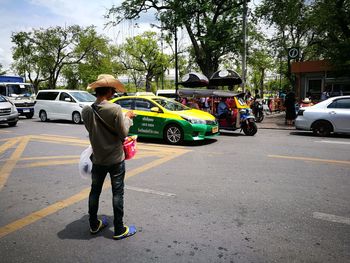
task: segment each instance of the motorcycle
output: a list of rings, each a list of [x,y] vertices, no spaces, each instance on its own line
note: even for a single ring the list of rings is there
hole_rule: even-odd
[[[259,101],[256,100],[252,103],[251,108],[253,113],[255,117],[256,122],[258,123],[262,122],[264,118],[263,107],[262,103]]]

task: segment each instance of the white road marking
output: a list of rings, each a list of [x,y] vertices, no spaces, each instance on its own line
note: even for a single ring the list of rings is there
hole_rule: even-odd
[[[149,189],[141,188],[130,186],[125,186],[125,189],[141,192],[147,193],[154,194],[158,195],[171,197],[176,196],[176,194],[163,192],[153,190]]]
[[[350,144],[350,142],[344,141],[331,141],[323,140],[321,141],[314,141],[316,142],[325,143],[340,144]]]
[[[350,225],[350,218],[339,216],[334,215],[330,214],[322,213],[318,212],[314,212],[313,215],[313,216],[315,219],[319,219],[336,223],[340,223]]]

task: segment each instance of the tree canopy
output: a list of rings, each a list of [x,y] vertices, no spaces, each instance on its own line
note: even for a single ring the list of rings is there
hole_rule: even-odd
[[[37,89],[40,82],[48,81],[48,88],[56,88],[57,81],[63,68],[69,65],[75,65],[83,61],[83,59],[96,50],[96,44],[101,37],[98,36],[93,26],[82,28],[79,26],[75,25],[64,28],[59,26],[46,29],[35,29],[29,32],[18,32],[12,34],[12,41],[15,45],[13,55],[15,62],[14,66],[21,74],[28,74],[29,79]]]
[[[125,19],[138,19],[142,13],[151,10],[155,10],[157,19],[161,21],[164,28],[173,33],[176,27],[181,27],[185,28],[191,41],[196,62],[204,74],[209,77],[218,69],[220,60],[222,56],[230,52],[239,52],[241,44],[242,1],[230,0],[213,1],[209,0],[198,1],[194,0],[183,1],[177,0],[166,0],[162,1],[156,0],[124,0],[120,6],[111,8],[106,16],[110,20],[110,24],[114,25]]]

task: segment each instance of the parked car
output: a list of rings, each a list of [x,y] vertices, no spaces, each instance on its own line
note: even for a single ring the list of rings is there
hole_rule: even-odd
[[[0,123],[6,123],[10,126],[16,126],[18,119],[19,114],[14,104],[8,100],[8,99],[1,95],[0,96]]]
[[[315,135],[322,136],[328,136],[331,132],[338,133],[345,133],[350,134],[350,96],[339,96],[337,97],[332,97],[313,106],[305,108],[300,108],[295,122],[296,129],[301,130],[311,130]]]
[[[41,121],[44,122],[50,119],[70,120],[77,124],[81,123],[82,121],[81,113],[82,109],[85,105],[91,105],[96,99],[96,97],[85,91],[73,90],[40,90],[36,97],[35,104],[34,108],[35,116],[40,118]]]
[[[194,141],[195,140],[203,140],[207,138],[211,138],[219,134],[218,124],[214,116],[206,112],[194,109],[191,109],[171,99],[158,96],[126,96],[117,98],[110,101],[120,105],[123,109],[123,111],[132,110],[135,112],[136,116],[133,120],[134,125],[130,127],[129,134],[132,135],[138,135],[139,137],[160,138],[165,140],[170,144],[179,144],[184,140]]]

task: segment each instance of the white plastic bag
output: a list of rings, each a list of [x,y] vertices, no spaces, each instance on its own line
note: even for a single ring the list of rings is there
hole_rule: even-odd
[[[89,147],[84,150],[81,154],[80,156],[79,169],[79,173],[81,177],[85,179],[89,179],[91,178],[92,162],[90,158],[91,154],[93,153],[91,145],[89,145]]]

